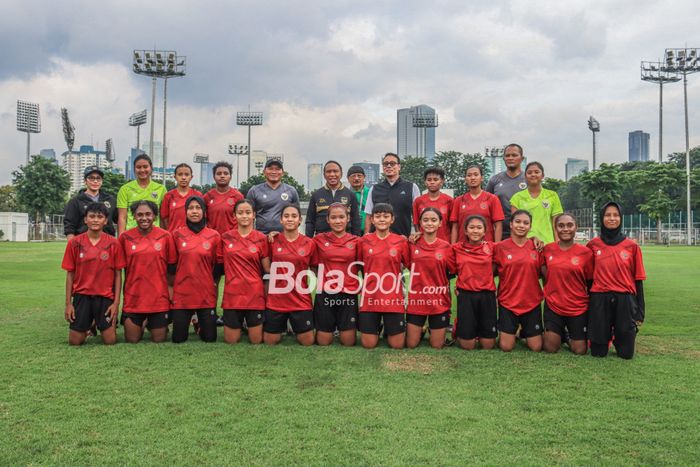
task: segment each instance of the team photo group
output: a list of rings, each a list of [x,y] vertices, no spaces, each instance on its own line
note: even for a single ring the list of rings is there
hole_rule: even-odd
[[[505,171],[484,179],[482,166],[469,166],[464,173],[466,192],[454,199],[441,191],[446,172],[437,166],[424,171],[425,194],[413,183],[401,178],[401,159],[391,152],[380,159],[384,178],[371,187],[365,185],[365,170],[357,164],[345,169],[335,160],[323,164],[324,186],[312,192],[305,217],[295,188],[283,182],[283,161],[268,159],[263,170],[265,181],[243,194],[231,186],[232,166],[224,161],[213,166],[215,187],[203,194],[191,187],[192,167],[181,163],[175,169],[176,188],[169,190],[151,179],[153,167],[149,156],[141,153],[134,162],[135,179],[122,186],[116,198],[102,191],[103,171],[95,165],[84,170],[85,188],[67,203],[64,221],[68,242],[61,266],[66,273],[65,319],[69,322],[69,344],[80,345],[98,331],[104,344],[116,344],[121,323],[124,342],[138,343],[148,331],[153,342],[187,342],[192,330],[203,342],[216,342],[220,325],[225,343],[237,344],[245,333],[250,344],[276,344],[289,332],[302,345],[358,344],[371,349],[384,340],[390,348],[416,348],[425,337],[436,350],[452,342],[460,348],[513,350],[519,341],[530,351],[556,352],[564,345],[575,354],[605,357],[612,346],[620,358],[633,358],[637,331],[644,320],[644,269],[640,247],[622,233],[622,212],[614,199],[599,208],[596,236],[586,244],[577,243],[577,219],[562,206],[557,193],[542,187],[546,169],[536,161],[523,166],[523,147],[512,143],[504,148]]]

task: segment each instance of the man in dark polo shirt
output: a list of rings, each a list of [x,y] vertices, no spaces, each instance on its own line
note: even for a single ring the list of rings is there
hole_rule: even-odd
[[[365,208],[365,213],[370,217],[374,205],[380,203],[387,203],[391,205],[394,211],[395,222],[390,226],[390,231],[407,237],[411,234],[412,222],[412,211],[413,201],[420,196],[420,191],[417,185],[413,183],[400,178],[400,158],[395,154],[390,152],[385,154],[382,160],[383,173],[385,177],[383,181],[371,187],[368,195],[368,199]],[[365,223],[365,232],[370,232],[372,228],[370,221]]]
[[[282,178],[284,174],[283,163],[277,159],[271,159],[266,162],[263,172],[266,181],[260,184],[251,187],[247,194],[246,198],[252,201],[254,205],[256,213],[256,230],[260,231],[265,234],[275,231],[280,232],[282,228],[280,220],[281,214],[284,207],[290,204],[299,204],[299,197],[295,188],[283,182]]]
[[[511,212],[510,199],[514,194],[527,188],[527,184],[521,166],[524,158],[523,149],[519,144],[513,143],[505,147],[503,156],[506,167],[506,171],[492,175],[487,184],[485,191],[494,194],[499,198],[505,218],[503,222],[502,240],[510,237],[510,222]]]
[[[309,203],[305,225],[305,235],[312,238],[315,234],[327,232],[331,230],[327,221],[328,209],[333,203],[339,203],[347,206],[349,220],[346,230],[354,235],[360,235],[361,222],[357,200],[353,191],[341,184],[342,168],[338,162],[332,160],[325,163],[323,167],[323,172],[326,184],[312,193]]]

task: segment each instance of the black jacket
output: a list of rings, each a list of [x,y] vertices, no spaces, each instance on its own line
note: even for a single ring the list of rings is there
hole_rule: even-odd
[[[87,231],[87,226],[84,221],[87,206],[94,201],[85,194],[85,189],[83,189],[67,203],[64,214],[64,235],[77,235]],[[118,212],[116,208],[116,201],[113,195],[100,191],[98,201],[106,206],[108,211],[108,222],[103,231],[109,235],[116,236],[116,231],[114,225],[118,220]]]
[[[361,221],[357,199],[353,191],[341,184],[334,194],[326,185],[314,191],[311,196],[306,217],[306,223],[305,232],[306,236],[311,237],[318,233],[323,233],[331,230],[327,220],[328,209],[331,204],[338,203],[345,205],[349,208],[349,221],[346,230],[352,234],[357,236],[361,235]]]
[[[410,235],[412,226],[413,200],[413,188],[414,184],[399,177],[393,186],[385,179],[381,182],[373,186],[371,195],[373,206],[382,203],[388,203],[393,207],[394,213],[394,223],[390,226],[390,231],[407,237]],[[371,231],[375,231],[373,225]]]

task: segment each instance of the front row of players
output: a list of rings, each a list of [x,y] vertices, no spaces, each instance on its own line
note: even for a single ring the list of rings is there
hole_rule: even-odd
[[[376,204],[370,218],[376,231],[361,238],[346,232],[348,216],[344,205],[332,205],[327,216],[331,230],[312,239],[300,234],[301,212],[296,205],[287,206],[281,214],[282,233],[269,237],[254,229],[255,212],[250,200],[240,200],[233,206],[238,226],[222,235],[206,226],[206,203],[196,195],[186,201],[186,225],[171,234],[154,225],[158,207],[150,201],[138,201],[130,207],[139,226],[123,233],[118,240],[101,232],[107,220],[104,205],[93,203],[84,218],[89,231],[70,240],[61,266],[67,271],[65,319],[70,322],[69,344],[82,345],[93,323],[101,333],[105,344],[114,344],[124,268],[122,319],[126,342],[139,342],[146,327],[155,343],[165,341],[172,322],[172,342],[186,342],[193,316],[197,316],[199,338],[210,343],[217,339],[217,288],[213,277],[216,264],[223,264],[225,280],[222,304],[225,342],[238,343],[244,323],[251,343],[277,344],[290,325],[300,345],[330,345],[337,330],[342,345],[354,346],[358,330],[363,348],[377,347],[382,329],[391,348],[416,347],[422,339],[427,320],[432,348],[443,347],[450,322],[451,299],[450,280],[456,275],[457,318],[452,333],[461,349],[494,348],[511,351],[520,337],[532,351],[556,352],[566,338],[573,353],[585,354],[590,344],[592,356],[605,356],[612,341],[620,357],[632,359],[637,328],[644,319],[643,266],[640,248],[621,233],[620,207],[610,202],[601,209],[601,234],[585,246],[575,243],[576,221],[570,213],[558,216],[555,225],[559,240],[539,250],[528,236],[532,220],[528,211],[516,211],[510,219],[511,238],[495,244],[485,240],[487,225],[481,216],[471,216],[464,222],[465,240],[452,245],[436,236],[443,221],[439,210],[427,207],[419,216],[422,234],[414,243],[388,230],[395,218],[390,204]],[[311,272],[317,277],[315,301],[310,286]],[[408,294],[404,295],[404,269],[409,269]],[[499,277],[497,295],[494,275]],[[263,275],[271,274],[267,285]]]

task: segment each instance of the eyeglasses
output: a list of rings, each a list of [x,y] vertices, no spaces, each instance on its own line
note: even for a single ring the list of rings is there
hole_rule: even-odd
[[[103,180],[102,177],[96,176],[90,176],[86,178],[88,179],[86,180],[91,181],[101,181]]]
[[[399,165],[399,163],[394,161],[387,161],[389,162],[384,162],[382,163],[383,167],[393,167]]]

